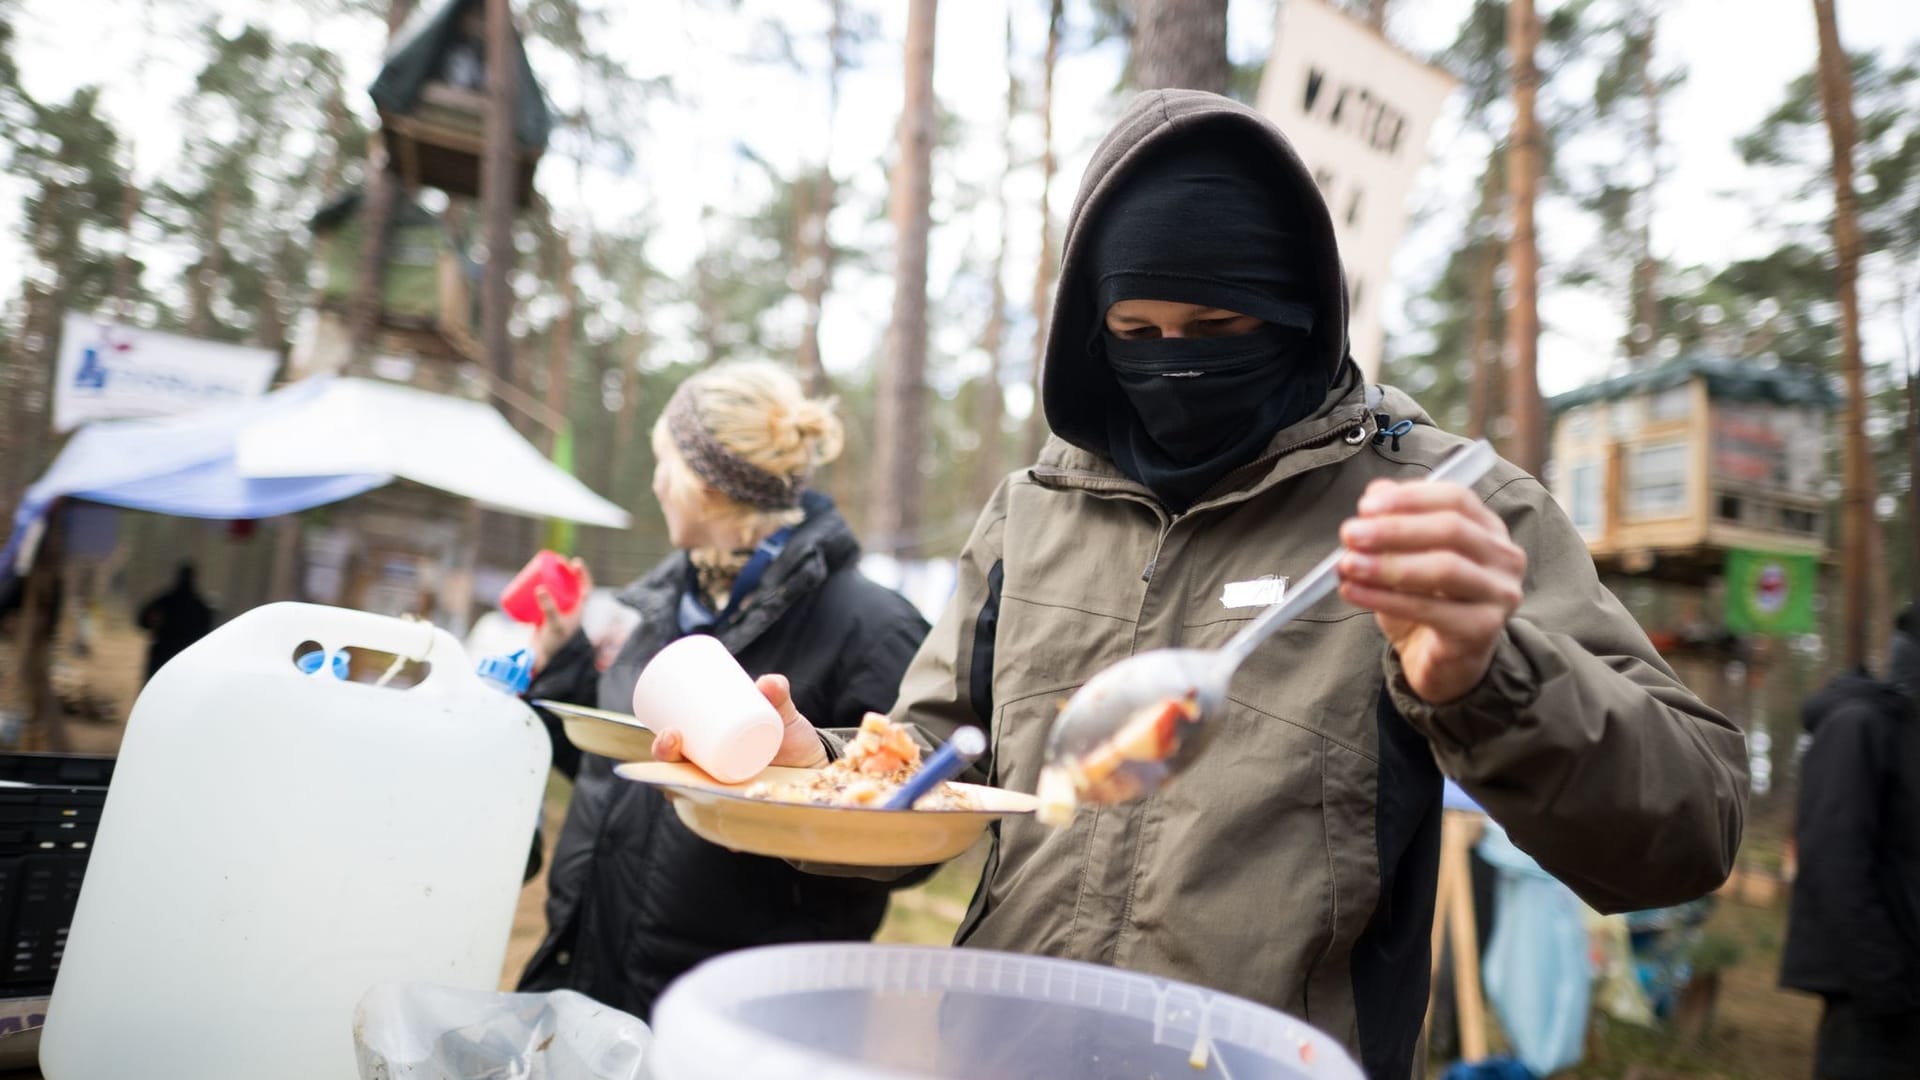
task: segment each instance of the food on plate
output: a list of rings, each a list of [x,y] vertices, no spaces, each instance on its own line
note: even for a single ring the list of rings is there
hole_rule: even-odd
[[[1136,770],[1127,767],[1155,766],[1173,757],[1182,745],[1182,725],[1196,721],[1200,713],[1196,690],[1185,695],[1156,702],[1133,712],[1118,731],[1079,756],[1045,766],[1037,786],[1038,820],[1058,828],[1070,823],[1078,803],[1110,804],[1125,801],[1140,793],[1140,778]]]
[[[857,736],[849,742],[840,758],[801,782],[760,782],[748,788],[746,794],[752,798],[830,806],[879,808],[918,770],[921,760],[920,748],[905,729],[875,714],[866,717]],[[979,810],[978,800],[962,788],[943,782],[916,802],[915,810]]]

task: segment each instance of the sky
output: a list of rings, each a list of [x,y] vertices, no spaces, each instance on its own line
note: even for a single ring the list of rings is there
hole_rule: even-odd
[[[891,303],[889,231],[879,216],[900,96],[904,0],[864,0],[879,29],[849,74],[831,126],[823,78],[747,59],[764,41],[759,24],[777,12],[818,60],[826,21],[826,0],[653,0],[615,4],[607,45],[639,74],[671,77],[675,99],[650,106],[637,168],[625,175],[576,171],[550,154],[538,182],[564,215],[598,222],[642,217],[652,225],[648,254],[670,277],[684,273],[718,226],[707,208],[746,212],[771,190],[754,156],[789,174],[826,154],[829,126],[833,167],[853,191],[831,224],[837,244],[876,253],[872,268],[843,270],[827,303],[821,337],[829,368],[844,372],[870,364],[881,347]],[[1731,143],[1765,116],[1791,78],[1813,66],[1817,44],[1807,0],[1670,0],[1660,28],[1658,65],[1687,71],[1663,118],[1667,171],[1654,218],[1655,252],[1679,264],[1711,264],[1772,249],[1777,236],[1754,226],[1762,211],[1814,221],[1827,206],[1782,205],[1792,197],[1739,161]],[[1004,0],[949,0],[941,5],[936,42],[935,94],[963,126],[960,144],[937,157],[931,294],[939,317],[935,352],[956,359],[939,371],[945,393],[988,363],[975,342],[988,305],[980,273],[1000,243],[1001,219],[993,194],[1006,172],[1006,291],[1016,310],[1009,357],[1023,365],[1033,329],[1027,302],[1038,263],[1038,120],[1024,114],[1013,129],[1016,167],[1007,174],[999,143],[1006,88]],[[57,98],[90,81],[105,84],[107,108],[134,137],[140,179],[162,174],[180,145],[181,125],[174,105],[189,87],[196,58],[150,34],[156,16],[149,0],[24,0],[20,25],[20,65],[30,93]],[[1428,285],[1454,241],[1486,149],[1459,131],[1457,100],[1443,116],[1410,204],[1417,220],[1399,254],[1386,300],[1389,334],[1410,335],[1405,301]],[[1070,0],[1066,51],[1056,75],[1055,128],[1062,163],[1052,196],[1056,220],[1063,216],[1090,150],[1124,103],[1114,92],[1123,56],[1119,46],[1090,47],[1085,0]],[[1545,288],[1540,382],[1545,393],[1564,391],[1606,372],[1614,357],[1622,319],[1617,303],[1597,289]],[[208,0],[203,9],[331,47],[345,59],[352,85],[366,85],[378,65],[379,24],[264,0]],[[1920,4],[1909,0],[1839,0],[1840,34],[1851,48],[1920,49]],[[1451,40],[1471,0],[1397,0],[1388,23],[1389,37],[1413,52],[1431,55]],[[1276,0],[1232,0],[1229,50],[1238,61],[1261,56],[1272,42]],[[1044,0],[1014,0],[1015,71],[1024,81],[1036,78],[1045,34]],[[1591,226],[1567,207],[1546,204],[1539,217],[1548,265],[1592,241]],[[20,265],[15,183],[0,213],[0,289],[13,290]],[[1869,355],[1897,355],[1902,343],[1878,291],[1868,282]],[[652,314],[669,351],[688,348],[689,311],[667,307]],[[1014,386],[1008,404],[1017,417],[1030,406],[1024,387]],[[543,72],[556,99],[569,91],[564,78]],[[796,323],[797,305],[779,315]]]

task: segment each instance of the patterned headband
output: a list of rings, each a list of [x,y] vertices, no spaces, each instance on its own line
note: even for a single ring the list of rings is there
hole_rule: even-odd
[[[669,401],[666,412],[669,433],[683,458],[694,473],[713,488],[734,501],[758,510],[784,510],[797,506],[808,478],[805,473],[791,478],[780,477],[746,461],[717,441],[698,419],[689,385],[683,382]]]

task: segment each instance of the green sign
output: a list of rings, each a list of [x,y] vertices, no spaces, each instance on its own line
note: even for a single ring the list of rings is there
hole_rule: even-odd
[[[1818,564],[1813,555],[1787,555],[1751,550],[1729,549],[1725,566],[1728,629],[1734,633],[1779,635],[1812,633],[1817,629],[1813,601],[1818,584]]]

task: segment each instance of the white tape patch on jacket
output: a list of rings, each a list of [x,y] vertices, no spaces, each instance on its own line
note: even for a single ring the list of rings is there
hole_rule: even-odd
[[[1232,609],[1269,606],[1280,603],[1284,599],[1289,578],[1270,575],[1256,579],[1229,583],[1224,586],[1221,602],[1225,608]]]

